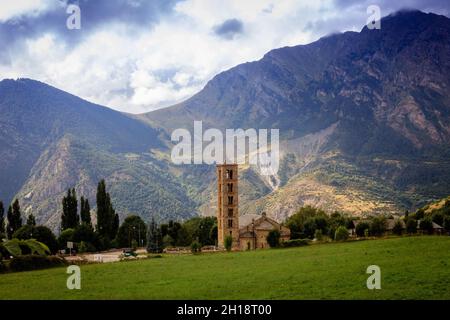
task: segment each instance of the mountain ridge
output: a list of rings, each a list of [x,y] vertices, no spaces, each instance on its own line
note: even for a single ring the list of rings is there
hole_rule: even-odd
[[[66,188],[75,186],[79,195],[86,194],[93,203],[96,182],[105,177],[122,219],[128,213],[136,213],[147,219],[154,215],[160,220],[188,218],[196,214],[214,215],[216,207],[214,166],[175,166],[170,161],[171,133],[174,128],[192,128],[193,120],[202,120],[205,128],[279,128],[281,157],[279,174],[271,177],[261,175],[258,167],[245,165],[240,168],[241,213],[259,213],[263,211],[282,221],[300,206],[310,204],[332,210],[342,210],[356,215],[383,212],[397,213],[421,205],[428,200],[446,197],[450,188],[450,58],[450,21],[447,17],[410,10],[383,18],[381,30],[370,30],[365,27],[359,32],[348,32],[324,37],[310,44],[271,50],[260,60],[239,65],[217,75],[205,85],[204,89],[189,99],[174,106],[139,115],[126,114],[93,104],[42,83],[24,79],[0,81],[0,179],[6,182],[0,188],[0,199],[18,197],[24,205],[24,212],[37,212],[39,221],[57,228],[60,199]],[[17,113],[17,106],[22,106],[21,113]]]

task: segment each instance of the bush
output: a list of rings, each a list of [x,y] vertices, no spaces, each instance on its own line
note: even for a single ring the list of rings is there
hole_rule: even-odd
[[[429,218],[425,218],[420,221],[420,225],[419,226],[421,230],[425,233],[432,234],[433,232],[433,227],[432,220]]]
[[[365,222],[359,222],[361,223],[357,224],[356,229],[355,227],[356,235],[359,237],[365,237],[366,235],[366,230],[369,230],[370,228],[370,227],[369,223]]]
[[[270,231],[269,232],[266,239],[270,247],[273,248],[278,247],[280,243],[280,239],[281,235],[279,231],[280,230],[274,229]]]
[[[374,217],[370,225],[369,232],[371,236],[382,236],[384,233],[386,229],[385,219],[382,217]]]
[[[58,249],[58,243],[56,238],[52,231],[48,228],[44,226],[25,225],[20,228],[13,234],[13,238],[22,239],[20,240],[34,239],[45,244],[49,249],[52,254],[56,253]]]
[[[402,235],[403,231],[403,226],[400,220],[396,220],[394,226],[392,230],[393,233],[397,235]]]
[[[134,250],[132,251],[136,251],[138,247],[138,243],[134,238],[131,243],[131,248]]]
[[[315,233],[314,234],[314,238],[319,241],[322,241],[323,240],[323,236],[322,231],[321,229],[316,229]]]
[[[167,234],[163,237],[162,242],[163,240],[163,246],[164,248],[171,247],[173,246],[175,241],[174,240],[169,234]]]
[[[68,240],[81,244],[81,242],[89,243],[94,246],[98,244],[98,238],[91,225],[84,223],[83,223],[79,225],[73,230],[72,239],[73,240]]]
[[[440,212],[435,212],[432,216],[432,221],[441,226],[443,225],[444,221],[444,215]]]
[[[6,270],[6,266],[4,265],[2,259],[3,261],[3,256],[1,252],[0,254],[0,273],[7,271]]]
[[[417,210],[415,214],[415,219],[420,220],[424,218],[425,213],[423,208],[421,208]]]
[[[415,234],[417,231],[417,221],[411,218],[407,220],[406,225],[406,230],[408,234]]]
[[[343,241],[347,240],[349,236],[347,228],[343,226],[339,226],[341,227],[338,227],[335,233],[335,240],[338,241]]]
[[[201,244],[196,240],[194,240],[191,244],[191,252],[194,254],[200,253],[201,251]]]
[[[78,251],[79,253],[83,253],[87,252],[88,248],[87,250],[87,246],[85,242],[83,241],[81,241],[78,247]]]
[[[131,215],[126,218],[120,226],[117,235],[117,242],[118,246],[123,248],[132,246],[132,241],[134,240],[139,244],[136,246],[144,246],[147,242],[147,227],[145,223],[141,217],[135,215]]]
[[[231,236],[229,235],[225,238],[224,243],[225,248],[227,251],[231,251],[232,247],[233,240]]]
[[[308,245],[309,241],[306,239],[295,239],[291,240],[285,241],[281,243],[281,246],[285,248],[292,247],[299,247]]]
[[[74,229],[70,229],[70,228],[61,232],[60,236],[58,238],[58,243],[59,249],[66,249],[67,245],[67,241],[68,242],[74,241],[73,240]]]
[[[314,233],[315,229],[322,229],[323,233],[327,231],[321,228],[326,228],[327,223],[326,219],[318,219],[310,220],[308,219],[319,217],[326,217],[326,213],[322,210],[314,208],[310,206],[306,206],[301,208],[294,214],[289,217],[286,221],[286,226],[290,229],[291,233],[291,239],[296,239],[306,237],[312,237]],[[325,220],[325,227],[323,224]],[[306,223],[307,220],[309,220],[307,224]]]
[[[42,269],[60,266],[64,266],[66,263],[64,259],[54,256],[27,255],[19,256],[13,258],[10,263],[10,269],[14,271],[25,271]]]
[[[446,216],[444,219],[444,228],[448,231],[450,231],[450,216]]]

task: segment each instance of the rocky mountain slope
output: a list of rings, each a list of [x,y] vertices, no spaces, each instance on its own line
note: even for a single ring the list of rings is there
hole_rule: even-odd
[[[37,221],[58,228],[62,198],[68,187],[75,187],[78,194],[89,198],[94,206],[97,181],[104,178],[116,206],[122,217],[131,212],[146,216],[179,218],[193,215],[195,211],[184,185],[168,172],[166,164],[153,158],[152,150],[163,147],[158,137],[158,131],[134,119],[105,107],[96,105],[42,83],[26,79],[15,80],[5,80],[0,82],[0,199],[7,201],[15,196],[19,198],[25,215],[32,213],[38,217]]]
[[[256,190],[255,201],[243,203],[242,212],[254,213],[264,210],[278,218],[284,218],[301,205],[310,204],[333,210],[345,210],[355,214],[388,211],[400,211],[417,205],[431,198],[444,196],[449,193],[450,156],[450,20],[446,17],[414,11],[405,11],[383,18],[381,30],[370,30],[364,27],[361,32],[349,32],[325,37],[311,44],[272,50],[259,61],[240,65],[216,76],[203,90],[189,100],[173,107],[143,115],[149,123],[170,133],[176,127],[191,127],[194,120],[203,120],[205,127],[230,128],[279,128],[282,139],[282,165],[276,179],[280,183],[270,189]],[[257,171],[257,168],[243,168],[247,170]]]

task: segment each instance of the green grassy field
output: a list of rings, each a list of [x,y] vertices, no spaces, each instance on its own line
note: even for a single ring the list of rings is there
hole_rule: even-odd
[[[7,299],[450,299],[450,237],[422,236],[340,243],[322,244],[290,249],[276,249],[244,252],[175,256],[166,255],[162,258],[104,264],[86,265],[81,267],[81,290],[67,290],[66,285],[67,274],[65,268],[0,275],[0,299]],[[375,264],[381,268],[382,278],[382,290],[368,290],[366,286],[366,267]]]

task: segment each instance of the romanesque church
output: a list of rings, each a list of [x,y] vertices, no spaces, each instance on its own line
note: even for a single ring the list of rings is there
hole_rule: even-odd
[[[281,241],[287,241],[290,237],[290,230],[267,216],[264,212],[260,215],[255,215],[251,214],[239,216],[238,178],[238,164],[223,164],[217,165],[218,191],[217,213],[218,227],[218,243],[219,247],[224,247],[224,241],[227,236],[231,236],[233,240],[233,250],[248,250],[264,248],[268,248],[269,246],[266,239],[269,232],[274,229],[279,229],[281,236]]]

